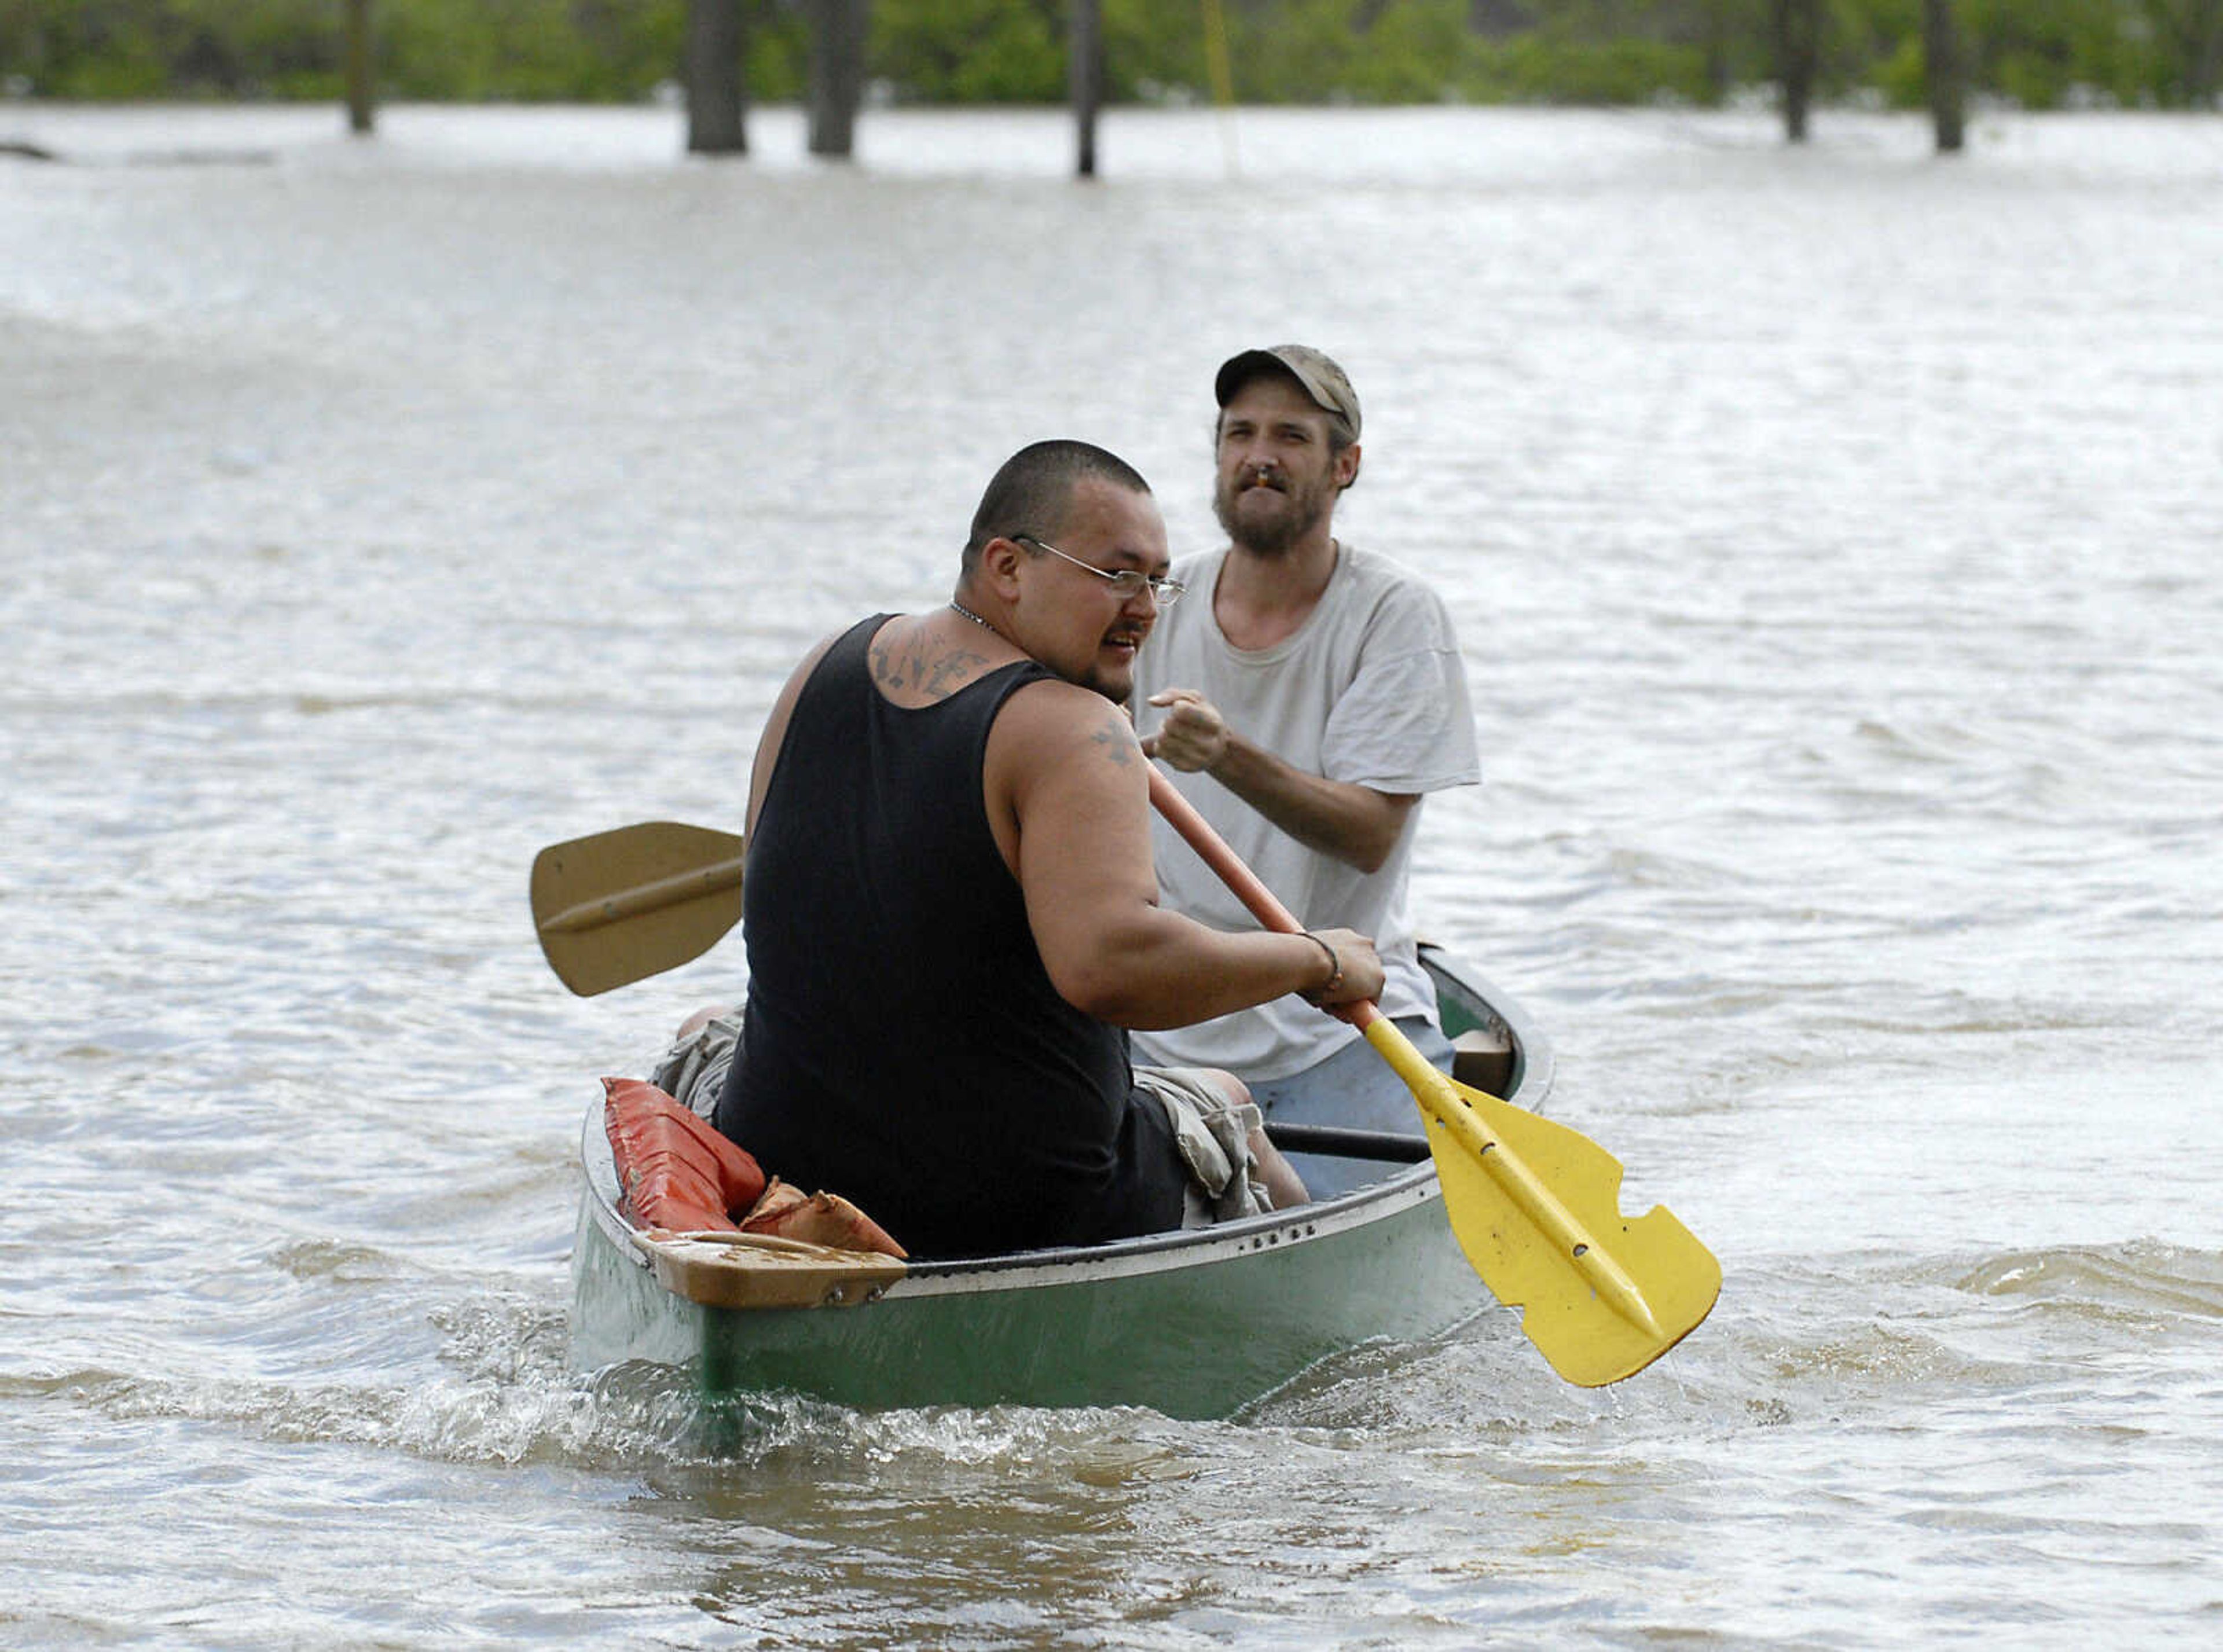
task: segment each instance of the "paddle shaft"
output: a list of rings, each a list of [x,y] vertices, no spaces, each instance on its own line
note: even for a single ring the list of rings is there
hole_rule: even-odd
[[[1304,927],[1155,765],[1149,772],[1149,795],[1155,807],[1265,927],[1285,933],[1305,933]],[[1326,1009],[1363,1030],[1381,1014],[1378,1007],[1369,1000]]]
[[[1483,1165],[1508,1197],[1620,1316],[1648,1335],[1660,1335],[1657,1322],[1639,1286],[1521,1157],[1506,1149],[1398,1028],[1370,1002],[1347,1007],[1347,1017],[1405,1082],[1425,1112]],[[1283,933],[1303,933],[1303,927],[1155,764],[1149,774],[1152,804],[1265,927]]]

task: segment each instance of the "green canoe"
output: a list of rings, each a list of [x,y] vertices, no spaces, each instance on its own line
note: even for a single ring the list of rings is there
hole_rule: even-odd
[[[946,1404],[1142,1405],[1184,1419],[1224,1416],[1329,1354],[1372,1339],[1411,1340],[1444,1333],[1491,1303],[1452,1236],[1416,1116],[1411,1140],[1369,1138],[1370,1159],[1405,1148],[1418,1162],[1383,1162],[1383,1178],[1337,1198],[1213,1228],[972,1261],[909,1263],[726,1234],[650,1239],[622,1215],[600,1097],[588,1109],[580,1142],[585,1182],[573,1255],[573,1363],[590,1371],[629,1360],[695,1366],[707,1398],[786,1390],[864,1410]],[[1458,1077],[1524,1107],[1540,1108],[1552,1083],[1551,1052],[1515,1003],[1438,949],[1423,947],[1447,1031],[1460,1047]]]

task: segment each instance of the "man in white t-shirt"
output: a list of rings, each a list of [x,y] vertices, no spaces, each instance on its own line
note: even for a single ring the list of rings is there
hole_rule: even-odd
[[[1417,951],[1406,888],[1423,794],[1480,780],[1473,717],[1458,644],[1441,599],[1398,564],[1332,536],[1333,507],[1361,468],[1359,401],[1339,366],[1307,346],[1283,345],[1238,353],[1218,371],[1215,508],[1230,544],[1174,565],[1191,600],[1163,612],[1136,663],[1134,700],[1144,751],[1174,770],[1174,782],[1307,929],[1346,928],[1373,938],[1388,976],[1380,1005],[1433,1062],[1448,1068],[1452,1056]],[[1293,996],[1187,1027],[1134,1035],[1137,1060],[1233,1069],[1272,1120],[1414,1133],[1420,1123],[1412,1093],[1351,1027]],[[1165,902],[1219,929],[1242,930],[1256,920],[1162,820],[1155,851]],[[1317,1198],[1380,1178],[1385,1165],[1308,1156],[1292,1159]]]

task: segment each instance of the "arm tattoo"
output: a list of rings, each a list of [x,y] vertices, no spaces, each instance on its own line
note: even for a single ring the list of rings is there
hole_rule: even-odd
[[[1132,761],[1137,748],[1131,726],[1122,714],[1114,713],[1092,738],[1115,765],[1124,767]]]

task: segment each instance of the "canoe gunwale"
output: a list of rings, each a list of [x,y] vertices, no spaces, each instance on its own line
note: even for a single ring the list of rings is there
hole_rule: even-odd
[[[1083,1247],[1051,1247],[981,1258],[910,1261],[898,1278],[877,1279],[870,1291],[829,1293],[825,1306],[853,1306],[905,1298],[1023,1290],[1048,1285],[1122,1278],[1208,1266],[1361,1229],[1441,1197],[1433,1159],[1426,1158],[1337,1197],[1197,1229],[1174,1230]],[[1505,1098],[1536,1109],[1549,1090],[1552,1065],[1547,1043],[1509,997],[1426,942],[1420,953],[1447,1004],[1464,1008],[1477,1023],[1496,1026],[1511,1036],[1515,1060]],[[655,1244],[622,1215],[616,1177],[599,1098],[586,1109],[580,1141],[586,1214],[621,1256],[661,1279]]]
[[[827,1306],[850,1306],[868,1300],[1013,1290],[1086,1278],[1114,1278],[1222,1263],[1264,1250],[1298,1245],[1370,1225],[1414,1205],[1439,1202],[1440,1190],[1432,1161],[1425,1160],[1338,1197],[1200,1228],[1140,1235],[1092,1246],[1050,1247],[981,1258],[910,1261],[898,1277],[880,1280],[868,1296],[829,1295]],[[603,1234],[638,1267],[663,1275],[657,1266],[659,1243],[633,1225],[620,1211],[614,1166],[605,1134],[601,1102],[591,1103],[583,1121],[580,1148],[592,1217]]]

